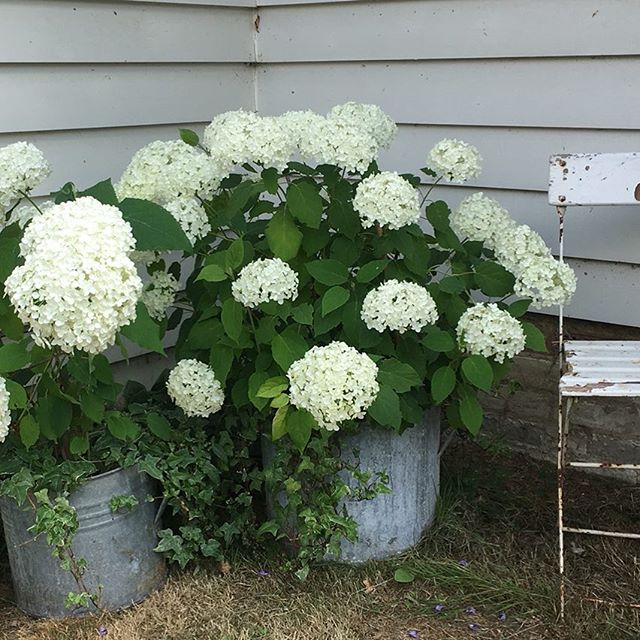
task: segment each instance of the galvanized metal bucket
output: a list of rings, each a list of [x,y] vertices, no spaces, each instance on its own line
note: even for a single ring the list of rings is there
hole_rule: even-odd
[[[80,525],[71,547],[76,557],[88,561],[84,581],[88,589],[95,592],[101,586],[100,607],[112,610],[120,609],[142,600],[150,593],[160,587],[166,576],[166,564],[163,558],[152,550],[158,545],[155,524],[156,506],[146,498],[154,493],[152,479],[134,468],[116,470],[94,477],[70,495],[70,502],[76,509]],[[71,611],[63,605],[69,591],[79,592],[80,588],[70,574],[62,570],[43,536],[34,537],[28,530],[35,520],[33,510],[29,505],[20,507],[11,499],[1,498],[0,505],[17,606],[27,614],[37,617],[58,617],[88,613],[89,609]],[[138,506],[112,514],[109,503],[112,497],[130,495],[137,497]]]

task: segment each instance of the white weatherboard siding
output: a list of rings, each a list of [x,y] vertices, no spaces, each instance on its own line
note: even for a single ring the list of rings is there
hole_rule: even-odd
[[[439,139],[455,136],[478,146],[484,158],[483,174],[466,186],[445,186],[435,193],[452,204],[479,189],[505,204],[516,219],[539,231],[553,248],[557,242],[557,221],[554,209],[547,204],[548,157],[553,153],[640,151],[640,111],[637,107],[640,92],[635,79],[640,71],[640,42],[635,25],[640,12],[637,0],[613,0],[589,3],[579,0],[397,0],[370,2],[282,2],[261,0],[258,46],[258,106],[263,113],[274,114],[289,109],[311,108],[322,111],[347,100],[378,103],[401,125],[396,143],[380,157],[383,168],[413,171],[425,164],[426,151]],[[565,250],[579,274],[579,288],[569,316],[640,326],[639,270],[635,265],[640,262],[640,206],[569,209]]]

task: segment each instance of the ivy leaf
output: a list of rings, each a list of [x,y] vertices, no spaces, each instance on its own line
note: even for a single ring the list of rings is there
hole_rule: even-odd
[[[289,409],[289,405],[285,405],[285,406],[278,408],[274,416],[272,423],[272,438],[274,441],[279,439],[284,436],[287,432],[287,423],[286,419]]]
[[[485,391],[490,391],[493,381],[493,370],[487,358],[481,355],[471,355],[464,359],[461,366],[462,371],[467,380],[476,387]]]
[[[482,425],[483,417],[482,408],[475,394],[471,392],[465,392],[459,399],[458,405],[460,417],[464,425],[471,434],[475,435],[479,432]]]
[[[163,416],[155,412],[151,412],[146,415],[146,423],[151,432],[157,437],[165,441],[171,441],[173,438],[173,430],[168,420]]]
[[[526,340],[526,346],[527,348],[537,352],[547,352],[546,342],[544,334],[533,324],[529,322],[521,322],[522,328],[525,334]]]
[[[10,343],[0,346],[0,373],[10,373],[21,369],[29,363],[30,357],[25,345],[22,341],[15,343]]]
[[[40,429],[38,424],[34,418],[29,413],[21,419],[19,427],[20,438],[26,449],[30,449],[38,440],[40,435]]]
[[[287,431],[292,441],[301,453],[303,452],[310,439],[313,428],[318,425],[313,416],[307,410],[293,410],[287,416]]]
[[[498,263],[490,261],[480,263],[477,268],[474,276],[476,284],[485,295],[495,297],[501,297],[507,295],[512,292],[515,284],[515,277],[508,271]]]
[[[209,282],[217,282],[224,281],[227,277],[227,275],[223,269],[218,265],[214,264],[210,264],[204,267],[203,267],[196,279],[196,281],[203,280]]]
[[[310,183],[304,180],[298,180],[293,182],[288,186],[286,194],[287,207],[289,211],[294,217],[307,226],[318,230],[321,222],[323,209],[323,201],[316,188]]]
[[[274,360],[281,368],[285,372],[289,369],[290,365],[295,361],[303,357],[308,349],[307,343],[303,337],[299,335],[294,327],[290,327],[281,334],[275,336],[272,343],[272,355]]]
[[[175,250],[190,251],[193,247],[178,222],[166,209],[152,202],[131,198],[127,198],[120,203],[119,207],[124,219],[131,225],[136,242],[136,251],[170,251]]]
[[[342,284],[346,282],[348,278],[348,271],[346,266],[338,260],[332,259],[322,259],[313,261],[306,264],[307,271],[319,283],[329,286],[333,286]]]
[[[435,328],[428,333],[422,340],[423,345],[432,351],[439,352],[448,352],[455,348],[455,341],[449,333],[441,329]]]
[[[199,144],[199,135],[192,130],[185,128],[179,128],[179,134],[182,141],[191,146],[197,147]]]
[[[448,366],[443,366],[436,370],[433,375],[431,381],[431,394],[435,404],[439,404],[445,400],[451,393],[455,387],[456,381],[456,376],[454,371]]]
[[[417,372],[408,364],[392,358],[383,361],[379,366],[379,370],[378,379],[381,384],[388,386],[398,393],[404,393],[408,391],[413,387],[420,385],[423,382]]]
[[[383,272],[389,262],[388,260],[373,260],[363,265],[358,272],[356,276],[356,280],[361,283],[366,283],[371,281]]]
[[[136,317],[134,321],[121,329],[122,335],[143,348],[165,355],[164,349],[161,340],[161,330],[160,325],[151,318],[146,307],[143,303],[138,303],[136,309]]]
[[[335,310],[341,307],[349,300],[350,292],[345,288],[338,286],[334,286],[326,291],[322,298],[321,306],[322,310],[322,315],[323,317]]]
[[[300,248],[303,235],[296,225],[291,215],[287,211],[280,210],[275,213],[267,225],[265,235],[270,249],[276,257],[278,257],[285,261],[293,259],[297,254]]]
[[[368,415],[382,426],[389,426],[398,429],[401,425],[402,419],[399,398],[395,391],[389,386],[381,384],[378,394],[375,400],[368,410]]]
[[[237,341],[240,336],[242,329],[244,310],[242,305],[234,299],[230,297],[224,301],[222,306],[221,319],[223,327],[226,333],[233,341]]]

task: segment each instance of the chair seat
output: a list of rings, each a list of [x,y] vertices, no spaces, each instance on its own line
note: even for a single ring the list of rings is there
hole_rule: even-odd
[[[566,371],[560,381],[560,392],[562,396],[581,396],[640,397],[640,341],[566,341],[564,346]]]

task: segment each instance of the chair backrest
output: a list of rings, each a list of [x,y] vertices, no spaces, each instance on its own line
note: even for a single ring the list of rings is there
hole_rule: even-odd
[[[548,194],[550,204],[558,206],[587,205],[619,205],[640,204],[640,153],[631,152],[627,153],[593,153],[554,155],[550,157],[549,189]]]

